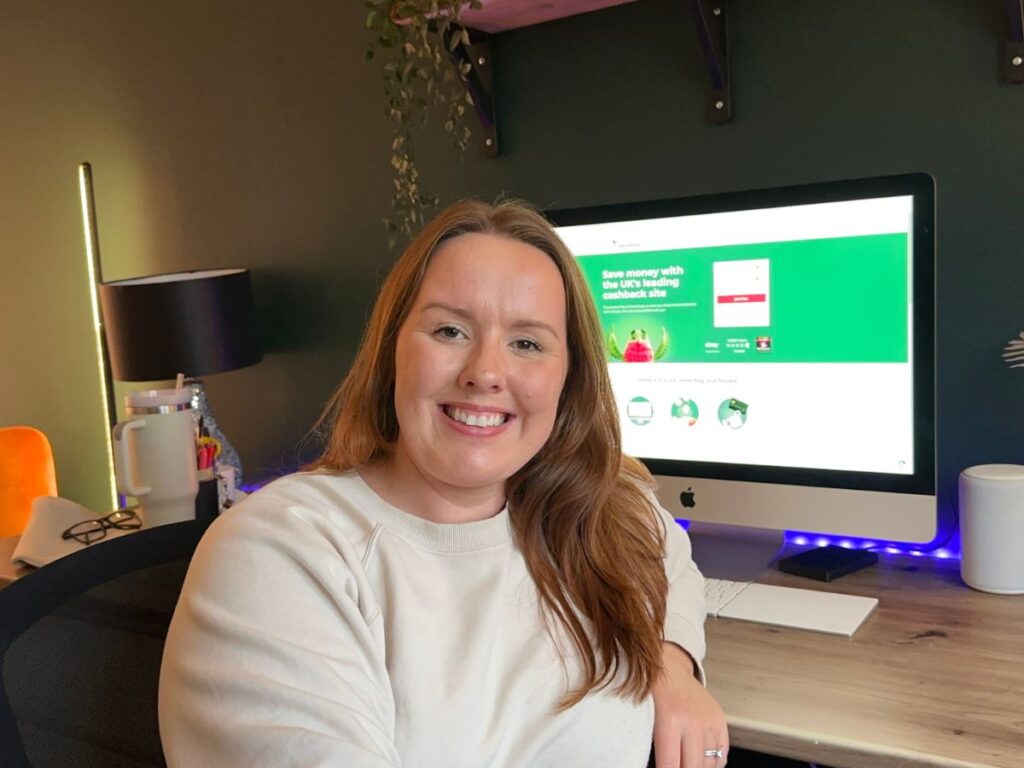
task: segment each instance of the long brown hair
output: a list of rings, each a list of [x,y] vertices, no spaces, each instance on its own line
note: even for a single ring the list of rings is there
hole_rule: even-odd
[[[319,424],[331,427],[325,449],[313,466],[345,471],[384,460],[393,452],[399,430],[394,404],[396,337],[417,295],[432,256],[445,241],[466,233],[489,233],[518,240],[539,249],[551,258],[561,273],[566,297],[569,367],[552,433],[537,455],[507,481],[507,494],[512,528],[548,617],[554,617],[566,631],[582,660],[584,680],[561,701],[561,708],[569,708],[592,690],[607,686],[622,672],[616,694],[642,700],[660,672],[667,585],[664,563],[664,530],[646,493],[652,479],[641,463],[622,455],[618,417],[608,376],[601,327],[583,277],[574,259],[543,216],[524,204],[508,200],[493,206],[472,199],[451,205],[426,226],[397,261],[382,286],[351,369],[326,406]]]

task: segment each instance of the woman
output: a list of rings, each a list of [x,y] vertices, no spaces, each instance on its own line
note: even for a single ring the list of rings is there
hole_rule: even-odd
[[[649,475],[637,462],[623,457],[597,316],[574,260],[543,218],[520,204],[464,201],[443,212],[409,245],[381,289],[356,360],[324,413],[332,432],[315,468],[274,482],[216,521],[196,552],[168,637],[159,690],[161,733],[170,766],[205,766],[644,766],[653,732],[658,766],[723,766],[728,746],[723,712],[700,684],[704,615],[702,579],[692,562],[686,534],[652,500]]]

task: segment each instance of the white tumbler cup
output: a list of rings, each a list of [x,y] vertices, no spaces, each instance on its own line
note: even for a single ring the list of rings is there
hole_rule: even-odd
[[[140,508],[140,515],[146,528],[195,518],[195,503],[198,490],[195,423],[191,403],[191,390],[162,389],[135,392],[125,396],[128,419],[115,425],[113,432],[115,470],[118,492],[137,498]]]
[[[1024,558],[1021,553],[1024,548],[1024,465],[990,464],[970,467],[962,471],[959,480],[959,503],[961,546],[961,576],[967,585],[982,591],[1003,594],[1024,594]]]

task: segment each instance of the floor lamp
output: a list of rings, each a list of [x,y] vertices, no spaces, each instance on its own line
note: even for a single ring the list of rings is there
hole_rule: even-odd
[[[99,304],[99,286],[102,281],[102,273],[91,168],[89,162],[79,164],[78,170],[79,189],[83,223],[83,229],[90,293],[90,303],[101,390],[103,394],[103,402],[106,437],[104,441],[107,460],[111,508],[115,510],[124,506],[116,491],[111,435],[111,431],[117,419],[117,412],[106,340]]]

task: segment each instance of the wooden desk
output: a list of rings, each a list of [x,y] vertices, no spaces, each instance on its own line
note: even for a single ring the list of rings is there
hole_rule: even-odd
[[[880,605],[851,639],[717,618],[707,620],[709,654],[706,663],[710,687],[728,715],[732,745],[842,768],[887,768],[891,766],[994,766],[1010,768],[1024,767],[1024,596],[1002,596],[972,591],[961,582],[958,561],[883,555],[879,565],[826,584],[773,571],[762,582],[879,597]]]
[[[26,566],[14,566],[11,562],[11,558],[20,536],[17,535],[0,538],[0,589],[33,569]]]
[[[884,555],[878,565],[826,585],[772,571],[763,582],[879,597],[880,605],[851,639],[719,618],[707,620],[709,651],[706,664],[711,689],[727,713],[734,746],[816,762],[836,768],[945,767],[986,766],[1009,768],[1024,767],[1024,596],[991,595],[969,589],[960,581],[958,562]],[[9,560],[19,537],[0,538],[0,587],[32,569],[12,567]]]

